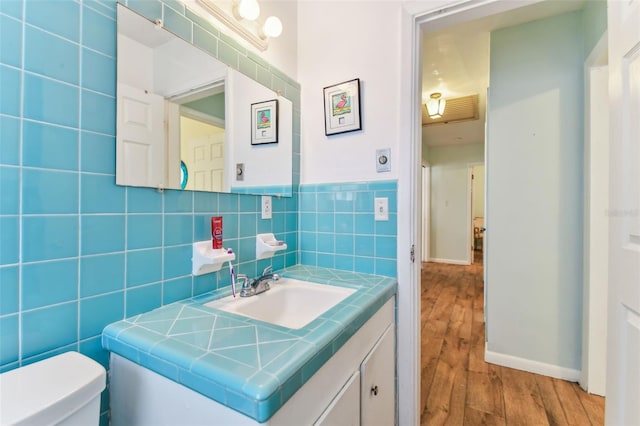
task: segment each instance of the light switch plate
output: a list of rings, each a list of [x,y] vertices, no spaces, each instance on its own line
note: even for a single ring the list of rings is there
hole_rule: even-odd
[[[261,218],[264,219],[271,219],[272,217],[272,197],[270,196],[262,196],[261,202],[262,208],[262,213]]]
[[[376,172],[388,172],[391,170],[390,147],[385,149],[380,149],[376,151]]]
[[[375,198],[374,207],[375,205],[375,221],[389,221],[388,204],[388,197],[381,197],[379,198]]]

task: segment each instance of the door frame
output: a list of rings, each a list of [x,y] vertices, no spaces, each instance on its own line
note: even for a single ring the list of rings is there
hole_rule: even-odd
[[[399,150],[398,199],[398,215],[409,219],[398,224],[397,258],[398,266],[398,285],[397,304],[403,308],[397,310],[398,334],[398,360],[402,360],[402,368],[397,368],[398,374],[398,425],[418,425],[420,421],[420,347],[421,343],[420,328],[420,262],[414,261],[421,258],[421,225],[420,221],[421,187],[420,171],[422,154],[421,130],[422,26],[427,25],[434,30],[462,23],[540,2],[542,0],[526,0],[515,2],[508,0],[469,0],[462,3],[452,4],[451,0],[428,1],[403,4],[401,13],[400,62],[400,74],[399,91],[402,100],[400,104],[399,140],[409,142],[409,149]]]
[[[582,368],[580,373],[579,382],[582,388],[590,393],[605,396],[606,370],[608,259],[608,218],[601,213],[608,208],[609,181],[608,132],[608,114],[602,114],[602,106],[608,102],[608,39],[606,31],[585,61],[585,113],[584,214],[584,240],[583,319]],[[595,162],[591,158],[598,158]]]

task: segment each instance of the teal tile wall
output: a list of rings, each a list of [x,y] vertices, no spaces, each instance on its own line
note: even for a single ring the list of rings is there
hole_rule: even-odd
[[[298,263],[297,196],[273,199],[273,220],[260,220],[258,195],[196,193],[115,186],[116,3],[112,0],[0,0],[0,373],[69,350],[77,350],[107,365],[108,354],[100,348],[101,329],[108,323],[229,284],[229,273],[226,267],[219,273],[193,277],[191,273],[191,242],[210,238],[210,215],[223,215],[225,245],[237,252],[236,271],[253,276],[271,263],[275,270]],[[222,37],[218,30],[176,1],[130,1],[129,6],[153,19],[162,17],[170,29],[217,55],[229,65],[275,89],[280,89],[294,104],[294,184],[299,184],[300,120],[300,85],[227,37]],[[255,233],[272,232],[288,243],[288,250],[270,260],[255,260]],[[108,407],[107,398],[103,398],[103,415]]]
[[[299,204],[300,264],[315,266],[393,277],[397,276],[396,254],[397,246],[397,181],[380,181],[367,183],[351,183],[308,185],[299,185]],[[376,197],[388,197],[389,213],[389,221],[374,221],[374,201]]]

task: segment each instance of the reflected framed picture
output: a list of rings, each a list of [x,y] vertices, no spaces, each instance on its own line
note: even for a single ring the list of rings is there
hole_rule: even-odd
[[[252,145],[270,144],[278,142],[278,103],[277,99],[251,104],[252,123],[251,142]]]
[[[324,88],[325,134],[328,136],[352,131],[361,130],[360,89],[360,81],[357,77],[356,79],[330,86]]]

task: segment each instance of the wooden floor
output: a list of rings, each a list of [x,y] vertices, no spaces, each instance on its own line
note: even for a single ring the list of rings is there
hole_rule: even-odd
[[[428,263],[422,264],[422,322],[421,425],[604,425],[604,398],[585,393],[577,384],[495,365],[484,362],[484,343],[483,292],[482,263],[469,266]]]

